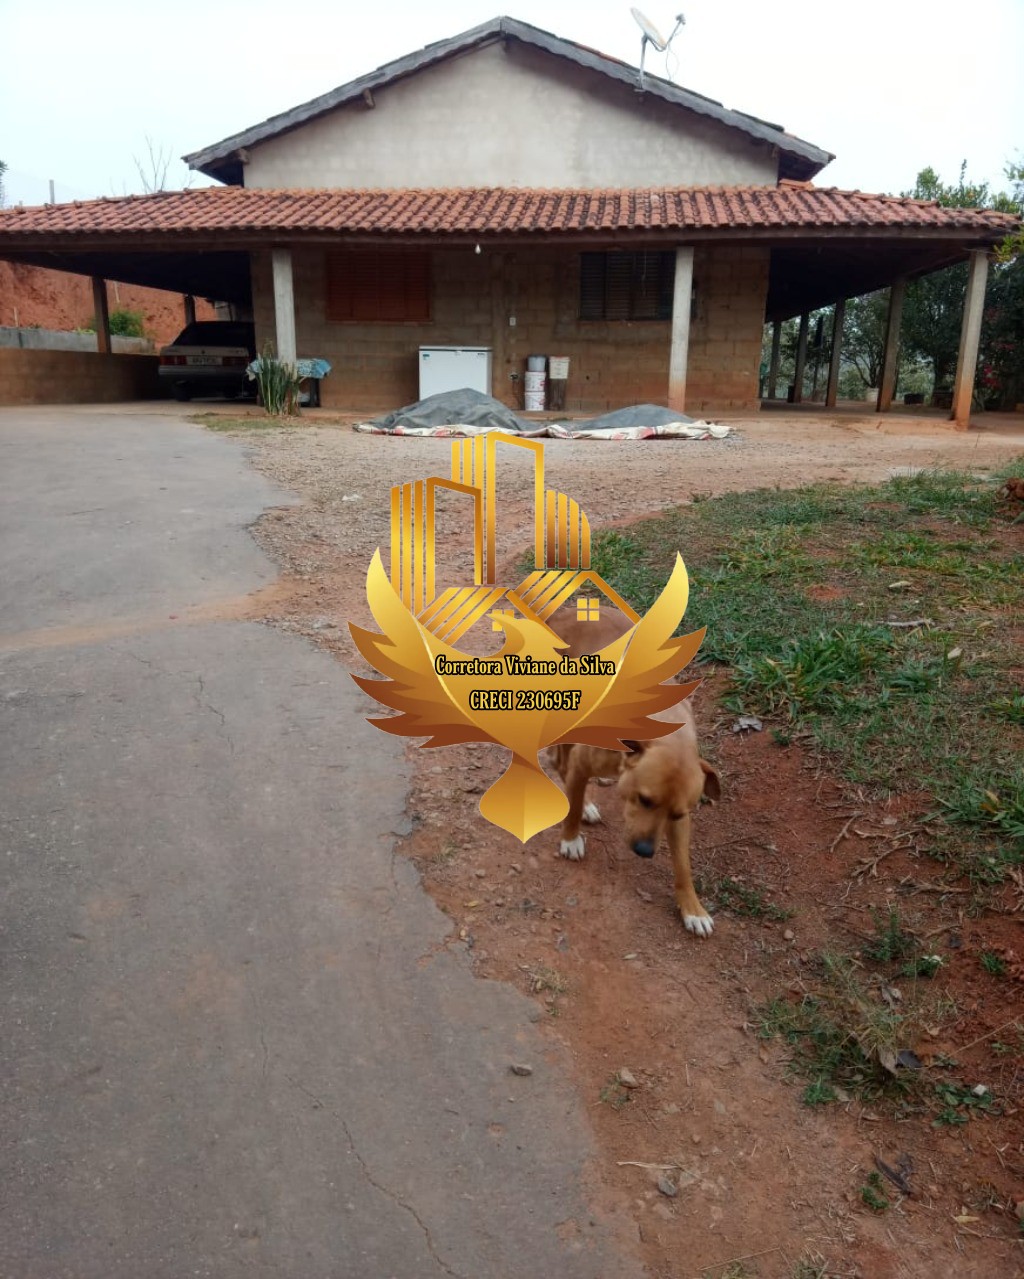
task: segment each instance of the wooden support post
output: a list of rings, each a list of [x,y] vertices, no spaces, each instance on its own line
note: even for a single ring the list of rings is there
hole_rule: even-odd
[[[97,341],[97,349],[99,353],[110,354],[112,350],[106,282],[102,277],[92,277],[95,322]]]
[[[967,290],[965,298],[957,367],[954,386],[951,417],[958,430],[965,430],[969,427],[988,269],[988,255],[986,250],[971,251]]]
[[[196,320],[195,298],[190,295],[184,295],[184,314],[186,326],[194,324]]]
[[[889,307],[881,379],[876,405],[876,412],[888,412],[894,396],[898,367],[899,336],[906,285],[906,277],[897,277],[890,289]]]
[[[676,254],[671,333],[668,398],[668,408],[683,413],[686,407],[686,390],[689,334],[693,286],[693,267],[694,251],[691,246],[677,247]]]
[[[836,407],[841,357],[842,332],[845,313],[845,299],[840,299],[835,303],[835,307],[832,332],[832,346],[826,392],[825,405],[829,408]]]
[[[803,313],[800,317],[794,379],[794,387],[793,402],[797,404],[801,403],[803,398],[803,383],[805,370],[808,339],[809,319],[809,313]]]
[[[274,248],[272,252],[272,266],[277,357],[281,362],[294,365],[297,357],[292,262],[290,249]]]
[[[766,389],[767,399],[772,400],[776,399],[779,367],[781,355],[781,344],[782,322],[776,319],[773,323],[773,331],[768,383]]]

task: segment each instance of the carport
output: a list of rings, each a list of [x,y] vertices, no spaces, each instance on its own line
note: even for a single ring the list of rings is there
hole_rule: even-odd
[[[627,252],[675,254],[670,313],[662,326],[648,325],[616,359],[635,360],[650,337],[653,396],[680,410],[706,407],[695,393],[696,385],[730,381],[744,389],[751,376],[749,343],[730,345],[729,313],[776,325],[770,387],[777,377],[781,321],[801,315],[799,360],[806,357],[808,312],[835,303],[838,333],[846,299],[890,286],[890,318],[883,377],[876,407],[882,413],[892,405],[901,306],[907,280],[969,258],[971,265],[951,417],[963,428],[969,422],[989,253],[1018,224],[1013,217],[988,210],[948,209],[930,202],[821,188],[787,179],[776,187],[585,191],[479,190],[287,191],[225,187],[0,211],[0,257],[93,277],[99,318],[105,317],[105,280],[135,283],[255,309],[259,344],[273,337],[282,359],[296,358],[296,317],[316,341],[336,342],[339,351],[316,351],[344,365],[347,344],[372,345],[381,327],[331,324],[312,316],[314,296],[322,296],[325,255],[330,252],[430,251],[434,256],[486,252],[492,264],[471,304],[488,319],[497,361],[509,362],[509,331],[503,318],[502,273],[512,261],[527,280],[541,255]],[[709,299],[707,279],[698,279],[702,260],[727,264],[718,275],[720,297]],[[709,303],[717,307],[703,346],[694,347],[692,329]],[[834,342],[825,403],[835,404],[839,369],[839,342]],[[97,350],[109,357],[109,336],[101,322]],[[399,392],[381,380],[382,397]],[[548,298],[531,299],[539,314]]]

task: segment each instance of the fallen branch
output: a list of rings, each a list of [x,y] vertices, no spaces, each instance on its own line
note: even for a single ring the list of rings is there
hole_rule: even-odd
[[[863,811],[857,811],[847,821],[838,835],[832,842],[828,851],[830,855],[834,852],[839,843],[844,839],[848,832],[850,827],[854,821],[863,815]]]
[[[780,1247],[776,1246],[761,1251],[733,1257],[703,1266],[700,1271],[694,1275],[694,1279],[704,1279],[708,1272],[732,1265],[736,1263],[764,1256],[780,1251]]]
[[[677,1163],[660,1164],[626,1160],[628,1161],[617,1161],[617,1166],[621,1167],[628,1166],[649,1170],[664,1171],[681,1170],[681,1166]]]
[[[1011,1026],[1018,1026],[1022,1016],[1018,1015],[991,1031],[979,1037],[967,1045],[957,1050],[962,1053],[967,1051],[985,1040],[990,1038]]]

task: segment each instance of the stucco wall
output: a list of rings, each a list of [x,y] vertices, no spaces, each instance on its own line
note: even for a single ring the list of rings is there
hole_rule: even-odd
[[[778,165],[769,146],[583,68],[515,42],[493,44],[462,55],[375,92],[375,108],[354,103],[252,148],[244,185],[252,187],[439,187],[504,186],[581,188],[724,184],[775,185]]]
[[[330,359],[333,369],[322,388],[324,406],[366,412],[395,408],[418,399],[418,349],[420,345],[485,345],[493,350],[492,394],[514,408],[522,408],[522,376],[528,354],[562,355],[571,358],[566,407],[570,413],[594,413],[639,402],[667,402],[670,326],[668,322],[583,322],[578,319],[579,253],[557,248],[526,248],[513,251],[436,250],[432,258],[432,320],[426,324],[339,324],[325,319],[325,249],[293,251],[298,354]],[[697,249],[695,257],[696,312],[691,325],[687,406],[690,415],[716,409],[756,407],[769,258],[768,249]],[[259,347],[274,337],[273,297],[268,253],[253,259],[254,309]]]

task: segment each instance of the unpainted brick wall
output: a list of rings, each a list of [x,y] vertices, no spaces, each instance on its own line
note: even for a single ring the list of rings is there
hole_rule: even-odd
[[[361,412],[391,409],[418,399],[418,348],[422,345],[483,345],[493,350],[492,393],[513,408],[522,408],[522,376],[528,354],[567,356],[571,360],[565,410],[571,413],[597,413],[635,403],[667,401],[671,323],[665,322],[583,322],[578,319],[579,253],[557,248],[492,249],[484,245],[480,255],[469,249],[434,250],[432,260],[432,321],[427,324],[340,324],[325,319],[325,250],[293,250],[298,355],[328,358],[333,370],[321,389],[324,406]],[[715,409],[756,407],[769,256],[767,248],[696,249],[694,268],[696,300],[691,324],[686,409],[691,415]],[[253,254],[252,271],[258,346],[274,339],[273,299],[269,254]]]
[[[158,398],[158,356],[0,348],[0,405],[56,404],[116,402]]]

